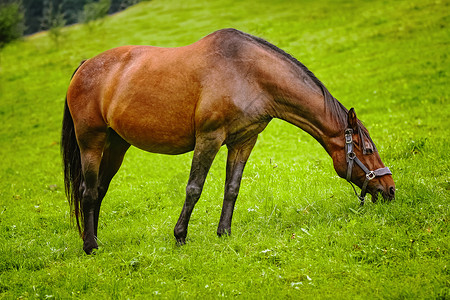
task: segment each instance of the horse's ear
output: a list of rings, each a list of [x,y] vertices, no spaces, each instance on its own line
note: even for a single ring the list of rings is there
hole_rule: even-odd
[[[358,126],[357,123],[357,117],[354,108],[351,108],[348,112],[348,124],[349,128],[351,128],[355,131],[357,131]]]

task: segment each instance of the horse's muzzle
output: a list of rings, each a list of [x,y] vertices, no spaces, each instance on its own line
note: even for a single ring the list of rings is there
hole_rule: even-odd
[[[385,200],[391,201],[391,200],[395,199],[395,190],[396,192],[395,186],[389,186],[385,188],[380,185],[373,189],[372,191],[370,188],[369,193],[371,194],[372,198],[372,202],[376,202],[378,199],[379,194],[381,194],[382,198]]]

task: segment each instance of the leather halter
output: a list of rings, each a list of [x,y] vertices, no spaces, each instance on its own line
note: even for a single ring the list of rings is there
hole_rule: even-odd
[[[379,168],[373,171],[369,170],[356,156],[355,152],[353,150],[353,129],[347,128],[345,131],[345,146],[347,166],[347,172],[346,179],[352,186],[355,192],[355,195],[359,198],[361,206],[364,205],[367,188],[369,181],[376,177],[380,177],[386,175],[392,175],[392,174],[388,167]],[[362,187],[360,195],[357,194],[356,190],[351,181],[351,177],[354,161],[364,172],[366,177]],[[364,139],[360,139],[363,144],[363,154],[369,153],[364,146]]]

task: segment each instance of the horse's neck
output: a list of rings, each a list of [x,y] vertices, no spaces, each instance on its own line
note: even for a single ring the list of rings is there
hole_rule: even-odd
[[[313,83],[304,79],[300,80],[291,81],[284,86],[279,87],[281,92],[274,96],[276,114],[275,117],[282,119],[302,129],[307,132],[317,140],[325,149],[330,155],[337,148],[341,147],[343,129],[341,124],[333,117],[331,112],[326,106],[324,96],[320,88],[312,85]]]

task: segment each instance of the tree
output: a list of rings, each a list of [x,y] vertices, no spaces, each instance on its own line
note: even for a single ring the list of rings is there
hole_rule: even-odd
[[[9,42],[19,38],[23,35],[24,29],[24,15],[18,2],[12,2],[10,3],[6,3],[0,4],[0,48],[4,47]]]
[[[111,4],[111,0],[101,0],[97,2],[91,2],[84,5],[84,8],[80,16],[80,21],[83,23],[87,24],[88,26],[92,26],[92,25],[95,21],[100,20],[105,17],[108,13],[110,9]]]
[[[58,45],[61,37],[61,29],[65,26],[66,22],[65,18],[65,14],[62,10],[62,3],[60,3],[56,9],[52,1],[46,1],[46,5],[44,6],[43,15],[41,22],[41,28],[45,30],[49,30],[49,34],[52,40]]]
[[[95,20],[101,19],[107,14],[115,13],[139,2],[143,0],[0,0],[0,10],[7,6],[9,11],[9,6],[13,3],[19,7],[19,12],[21,16],[20,34],[31,34],[42,30],[53,28],[48,23],[49,10],[58,15],[58,25],[63,24],[62,20],[64,20],[64,25],[77,23],[78,22],[89,23],[91,27],[101,22]],[[4,15],[0,13],[3,18],[6,16],[9,19],[14,15],[9,12]]]

